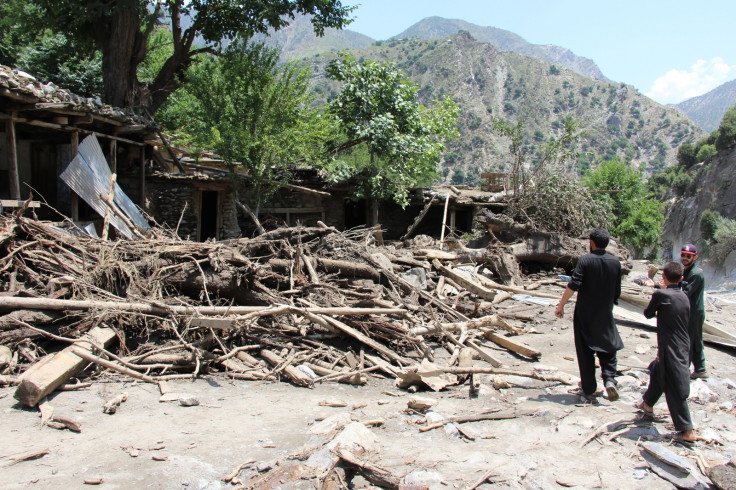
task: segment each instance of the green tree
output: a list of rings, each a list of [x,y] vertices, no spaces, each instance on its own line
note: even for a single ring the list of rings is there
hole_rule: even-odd
[[[104,87],[102,97],[104,102],[117,106],[130,106],[142,108],[154,113],[173,92],[183,83],[186,70],[199,54],[216,53],[223,40],[247,40],[257,33],[266,33],[271,29],[277,30],[288,25],[289,20],[300,14],[312,15],[311,21],[317,34],[322,35],[326,27],[342,28],[351,21],[347,18],[354,7],[344,7],[340,0],[170,0],[164,1],[142,0],[101,0],[82,2],[75,0],[27,0],[42,9],[42,27],[73,37],[76,46],[92,46],[101,52]],[[173,51],[151,82],[143,83],[138,79],[137,70],[147,55],[148,38],[161,23],[169,24],[172,33]]]
[[[736,144],[736,105],[727,110],[721,122],[718,130],[719,134],[715,142],[715,148],[718,150],[724,150]]]
[[[701,146],[696,156],[696,160],[699,162],[703,162],[707,161],[714,156],[717,152],[715,145],[706,144],[706,145]]]
[[[689,168],[693,165],[698,162],[696,155],[698,155],[694,146],[686,143],[681,145],[678,150],[677,155],[678,164],[685,169]]]
[[[701,215],[699,222],[699,228],[704,239],[707,240],[712,240],[715,236],[719,224],[721,220],[721,215],[716,211],[706,209]]]
[[[437,166],[445,149],[445,140],[457,136],[458,106],[449,98],[437,100],[428,108],[417,101],[418,86],[410,82],[402,71],[392,62],[380,63],[370,59],[358,64],[350,55],[344,54],[329,64],[327,71],[329,77],[343,83],[340,93],[331,103],[330,110],[340,120],[347,140],[340,148],[362,145],[367,145],[369,157],[360,162],[337,159],[330,167],[332,176],[335,180],[357,175],[366,177],[358,185],[356,197],[370,198],[372,206],[371,225],[377,222],[377,200],[390,198],[402,206],[408,205],[408,190],[419,185],[426,185],[437,177]]]
[[[656,253],[661,235],[664,218],[661,210],[662,206],[660,203],[652,199],[639,199],[631,213],[622,221],[615,226],[614,231],[617,236],[621,239],[622,243],[631,249],[635,258],[643,258],[645,251],[650,250],[650,257],[656,256]]]
[[[311,108],[313,93],[310,87],[311,69],[293,63],[279,65],[279,51],[260,44],[249,44],[241,41],[233,44],[219,57],[211,57],[204,60],[188,72],[191,81],[160,111],[162,118],[170,128],[182,129],[191,136],[191,142],[198,147],[211,149],[221,156],[233,172],[239,168],[245,168],[253,186],[254,210],[236,197],[237,204],[251,216],[259,230],[263,231],[257,218],[260,204],[288,181],[294,163],[315,164],[322,160],[326,142],[336,132],[336,122],[331,117]]]
[[[39,78],[44,82],[50,81],[77,94],[87,96],[98,96],[102,89],[102,67],[100,54],[89,46],[77,44],[73,37],[43,27],[43,10],[36,4],[22,0],[6,0],[0,3],[0,63],[26,71]]]
[[[628,165],[617,160],[613,160],[604,162],[596,168],[586,173],[583,179],[583,183],[594,192],[597,199],[606,202],[612,211],[612,233],[620,239],[622,243],[632,250],[635,258],[643,258],[644,251],[649,250],[654,253],[657,249],[664,219],[660,203],[653,199],[647,198],[642,175]]]
[[[609,201],[615,223],[623,222],[632,212],[637,200],[643,195],[644,189],[642,175],[627,164],[614,159],[614,160],[605,161],[585,174],[582,182],[590,189],[598,192],[595,196],[600,200]]]

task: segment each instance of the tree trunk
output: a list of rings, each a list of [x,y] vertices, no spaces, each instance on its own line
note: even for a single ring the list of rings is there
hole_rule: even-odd
[[[141,43],[145,43],[140,28],[140,20],[136,9],[113,9],[111,16],[107,17],[105,22],[101,22],[97,25],[96,37],[100,44],[102,51],[103,91],[103,99],[105,103],[118,107],[125,107],[133,103],[133,94],[137,87],[137,67],[140,61],[136,55]]]

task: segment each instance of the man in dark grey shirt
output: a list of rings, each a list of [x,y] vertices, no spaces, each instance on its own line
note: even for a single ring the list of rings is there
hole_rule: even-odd
[[[649,417],[653,416],[653,408],[663,393],[675,428],[679,433],[675,440],[690,446],[696,439],[687,402],[690,391],[689,381],[690,345],[688,326],[690,315],[690,302],[688,296],[680,289],[679,284],[682,279],[683,269],[682,265],[676,262],[670,262],[664,268],[663,278],[665,289],[656,289],[644,313],[647,318],[657,317],[657,342],[658,352],[657,357],[650,365],[650,382],[641,402],[638,406]]]
[[[608,231],[602,228],[595,228],[589,235],[591,253],[580,258],[569,283],[555,311],[555,315],[559,318],[564,317],[564,306],[574,293],[578,293],[573,319],[574,337],[583,394],[586,401],[593,401],[597,387],[595,375],[595,357],[598,357],[602,376],[609,400],[614,401],[618,399],[617,384],[615,378],[617,367],[617,351],[624,347],[613,318],[613,305],[617,304],[621,291],[621,265],[618,259],[605,251],[610,239]]]

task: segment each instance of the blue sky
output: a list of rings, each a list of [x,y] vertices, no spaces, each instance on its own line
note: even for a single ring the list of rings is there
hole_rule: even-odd
[[[577,55],[592,59],[608,79],[633,85],[641,92],[660,103],[676,103],[703,94],[728,81],[736,79],[736,0],[665,1],[659,0],[618,1],[574,0],[342,0],[344,5],[359,5],[353,16],[356,20],[347,28],[381,41],[398,34],[423,18],[434,16],[463,20],[482,26],[490,26],[510,31],[535,44],[551,44],[568,48]]]

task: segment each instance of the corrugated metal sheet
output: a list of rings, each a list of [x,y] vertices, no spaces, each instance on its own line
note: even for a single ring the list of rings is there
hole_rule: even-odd
[[[90,135],[82,141],[78,149],[78,153],[60,177],[77,194],[99,214],[104,217],[108,207],[98,196],[108,194],[112,173],[97,140],[95,135]],[[144,229],[148,229],[149,225],[135,205],[116,182],[114,192],[114,203],[132,222]],[[118,230],[131,240],[136,236],[117,214],[113,212],[109,222]]]

